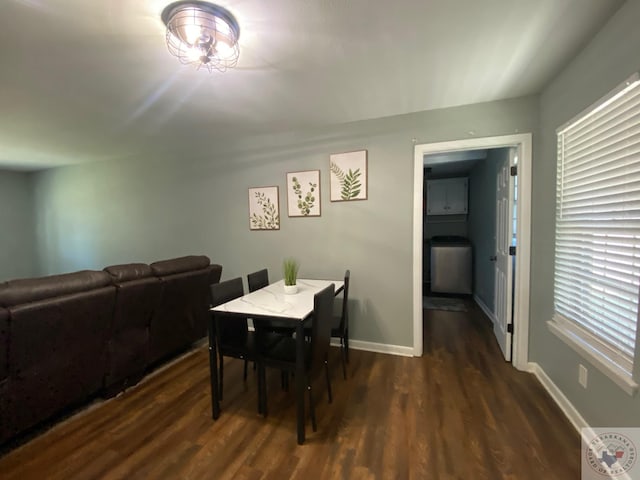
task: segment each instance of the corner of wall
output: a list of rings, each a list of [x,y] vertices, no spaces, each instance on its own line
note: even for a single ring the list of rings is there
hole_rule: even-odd
[[[530,361],[528,371],[535,375],[545,389],[560,408],[579,434],[582,428],[589,428],[588,424],[581,414],[552,380],[538,363]]]

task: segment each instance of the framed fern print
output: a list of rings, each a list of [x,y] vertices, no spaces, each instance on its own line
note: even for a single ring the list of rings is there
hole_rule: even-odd
[[[313,170],[311,171],[304,171],[287,173],[287,193],[288,213],[289,217],[303,217],[320,216],[320,170]]]
[[[363,200],[367,200],[367,150],[349,152],[330,155],[330,197],[331,201],[340,201]]]
[[[277,185],[268,187],[261,187],[249,188],[249,210],[250,230],[279,230],[280,226],[279,207],[279,194]]]

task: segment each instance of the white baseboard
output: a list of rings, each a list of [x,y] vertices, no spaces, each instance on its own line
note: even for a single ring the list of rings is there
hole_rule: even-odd
[[[578,411],[568,399],[549,377],[539,364],[534,362],[529,362],[529,372],[533,373],[550,395],[572,424],[579,434],[581,433],[581,429],[589,427],[588,424]]]
[[[473,298],[476,303],[492,322],[495,326],[496,322],[496,318],[494,313],[490,311],[488,307],[477,295],[473,295]]]
[[[413,356],[413,348],[404,346],[384,344],[350,339],[349,344],[350,349],[367,351],[379,353],[390,354],[409,357]],[[340,346],[340,340],[332,338],[331,343],[332,346]]]

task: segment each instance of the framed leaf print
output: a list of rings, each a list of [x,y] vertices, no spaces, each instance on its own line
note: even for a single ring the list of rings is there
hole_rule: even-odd
[[[331,201],[340,201],[363,200],[367,200],[367,150],[349,152],[330,155],[330,197]]]
[[[301,217],[320,216],[320,170],[313,170],[311,171],[306,171],[287,173],[287,193],[288,215],[291,217]]]
[[[280,226],[279,207],[279,194],[277,185],[268,187],[261,187],[249,188],[249,210],[250,230],[279,230]]]

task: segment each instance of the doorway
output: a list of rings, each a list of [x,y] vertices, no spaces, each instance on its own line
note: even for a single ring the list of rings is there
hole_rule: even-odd
[[[518,201],[516,205],[516,215],[519,220],[516,226],[516,236],[518,240],[514,280],[513,309],[514,323],[517,325],[513,333],[513,365],[520,370],[527,370],[528,364],[529,302],[530,238],[531,174],[531,155],[532,141],[531,134],[517,134],[504,136],[477,138],[463,140],[416,145],[414,150],[414,218],[413,259],[413,314],[414,356],[421,356],[423,351],[423,314],[422,307],[423,289],[422,276],[424,251],[423,242],[423,218],[424,156],[470,150],[514,147],[518,160]]]

